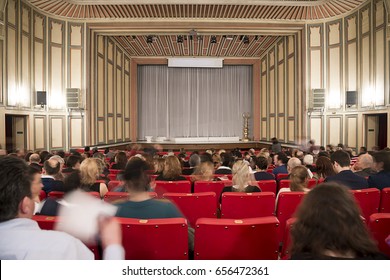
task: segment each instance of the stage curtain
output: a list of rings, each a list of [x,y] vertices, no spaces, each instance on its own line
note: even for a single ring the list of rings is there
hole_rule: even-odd
[[[201,68],[169,68],[165,65],[144,65],[138,67],[138,139],[143,140],[145,136],[164,136],[169,138],[180,137],[230,137],[235,136],[242,137],[243,120],[242,115],[245,111],[252,114],[252,66],[225,66],[219,69]],[[250,123],[250,132],[252,132],[252,117]]]

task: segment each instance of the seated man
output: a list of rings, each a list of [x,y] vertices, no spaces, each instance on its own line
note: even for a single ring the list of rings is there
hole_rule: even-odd
[[[325,178],[325,182],[336,182],[344,185],[354,190],[363,189],[368,188],[368,184],[366,179],[355,174],[351,171],[350,164],[350,158],[349,154],[341,150],[336,150],[331,156],[331,161],[333,165],[336,175],[330,176]]]
[[[3,157],[0,162],[0,259],[51,259],[55,260],[70,259],[93,259],[94,255],[81,241],[63,232],[47,230],[41,230],[36,222],[31,219],[34,211],[34,203],[32,191],[32,178],[29,174],[28,167],[22,160],[11,157]],[[101,241],[103,246],[105,259],[123,259],[124,255],[124,251],[121,245],[121,232],[120,225],[116,222],[114,218],[109,218],[99,223]]]
[[[42,166],[40,164],[40,159],[41,161],[39,154],[35,153],[33,154],[31,154],[29,158],[29,165],[34,168],[35,168],[41,172],[42,170]]]
[[[44,162],[43,172],[42,177],[43,190],[47,193],[51,192],[52,191],[64,191],[64,186],[63,182],[55,179],[55,177],[60,171],[60,163],[54,159],[49,159]]]
[[[287,168],[288,158],[285,153],[281,152],[280,152],[274,156],[274,161],[275,167],[272,172],[276,179],[277,174],[287,174],[288,172]]]
[[[373,168],[374,161],[373,163],[373,158],[370,154],[366,153],[359,156],[357,161],[353,167],[353,170],[356,172],[353,174],[363,177],[367,177],[371,175],[373,175],[377,173]]]
[[[75,155],[70,155],[66,161],[66,166],[68,167],[64,169],[63,168],[62,173],[71,173],[76,171],[80,169],[80,165],[83,157]]]
[[[374,187],[379,189],[382,190],[383,188],[390,187],[390,152],[388,151],[383,150],[377,152],[373,154],[374,163],[374,167],[378,173],[373,175],[369,175],[368,181],[369,187]]]

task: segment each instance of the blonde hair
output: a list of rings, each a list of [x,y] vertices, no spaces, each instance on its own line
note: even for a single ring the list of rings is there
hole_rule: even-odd
[[[234,163],[232,170],[233,177],[232,179],[233,185],[238,187],[238,191],[240,192],[244,192],[247,185],[250,180],[250,172],[249,167],[244,161],[240,160],[239,160]]]
[[[80,170],[81,184],[84,185],[90,185],[95,183],[98,177],[102,171],[101,166],[99,162],[101,160],[94,158],[88,158],[84,160],[83,160],[80,166]]]
[[[296,166],[291,170],[290,177],[291,182],[290,185],[290,190],[293,191],[304,191],[306,187],[307,189],[308,183],[308,172],[306,167],[302,166]]]
[[[181,175],[182,171],[181,168],[181,164],[179,160],[176,156],[167,156],[165,160],[165,164],[163,172],[163,177],[168,179],[172,179],[177,177]]]
[[[165,158],[157,158],[155,159],[154,160],[154,171],[159,173],[163,172],[165,163]]]
[[[214,164],[209,161],[205,161],[207,162],[202,162],[199,166],[198,165],[194,171],[193,176],[191,176],[191,180],[194,181],[210,181],[213,179],[214,169]]]

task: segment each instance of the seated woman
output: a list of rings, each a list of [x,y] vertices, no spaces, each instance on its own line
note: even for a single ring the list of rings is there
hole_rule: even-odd
[[[256,171],[254,174],[255,179],[256,181],[263,180],[275,180],[275,178],[273,174],[272,173],[268,173],[267,170],[269,164],[268,159],[262,156],[260,156],[255,159],[256,165]]]
[[[200,165],[195,168],[195,170],[191,176],[191,180],[192,182],[199,181],[213,181],[214,179],[214,165],[212,162],[208,161],[204,162],[203,161]]]
[[[111,167],[111,169],[122,170],[124,170],[126,166],[127,162],[127,157],[125,152],[121,151],[122,152],[118,152],[115,156],[115,162]]]
[[[291,172],[289,176],[290,180],[290,187],[288,188],[281,188],[278,193],[276,199],[276,204],[274,205],[277,205],[279,196],[280,193],[287,192],[307,192],[311,190],[309,189],[308,188],[308,184],[309,176],[307,168],[303,166],[297,166],[293,168],[292,168]]]
[[[250,169],[247,163],[246,164],[243,160],[239,160],[234,163],[232,170],[233,177],[232,180],[233,186],[228,186],[223,188],[220,198],[220,203],[222,199],[222,194],[225,192],[248,192],[246,193],[255,192],[261,192],[261,189],[257,186],[250,185],[250,181],[252,180],[252,175],[250,171]]]
[[[161,175],[157,176],[155,180],[158,181],[179,181],[186,180],[186,178],[182,176],[181,177],[182,171],[182,170],[180,162],[178,158],[174,156],[169,156],[165,158],[165,163],[163,171]]]
[[[379,189],[382,190],[383,188],[390,187],[390,152],[388,151],[382,150],[384,151],[379,151],[375,153],[373,153],[374,165],[375,170],[379,173],[369,176],[368,181],[369,188],[370,187],[374,187]]]
[[[160,158],[155,158],[153,162],[154,166],[154,174],[157,175],[161,175],[164,169],[165,163],[165,158],[159,157]]]
[[[291,251],[291,259],[386,259],[386,256],[381,254],[369,233],[366,226],[362,220],[359,209],[353,196],[350,192],[348,188],[334,183],[325,183],[316,187],[308,193],[299,207],[296,214],[297,219],[291,231],[292,242]]]
[[[129,199],[125,202],[117,204],[118,208],[116,216],[119,217],[144,219],[163,218],[168,218],[183,217],[183,216],[174,204],[164,200],[151,199],[148,192],[150,179],[149,175],[147,173],[149,167],[147,163],[141,159],[137,158],[134,158],[130,161],[129,161],[123,174],[123,179],[125,182],[126,189],[129,194]]]
[[[330,159],[329,158],[324,156],[319,156],[316,162],[316,174],[313,175],[313,178],[318,180],[319,179],[324,179],[329,176],[332,176],[336,174],[333,168],[333,166]]]
[[[99,192],[102,198],[108,191],[107,185],[104,183],[96,182],[102,172],[101,160],[97,158],[87,158],[81,163],[80,168],[80,172],[81,184],[80,188],[88,192]]]

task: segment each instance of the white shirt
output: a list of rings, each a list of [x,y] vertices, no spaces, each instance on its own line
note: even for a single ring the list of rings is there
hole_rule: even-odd
[[[66,233],[52,230],[41,230],[36,222],[31,219],[25,218],[16,218],[11,220],[0,223],[0,259],[15,259],[20,260],[24,259],[35,260],[80,260],[84,259],[89,260],[94,260],[94,255],[81,241]],[[123,247],[119,245],[111,245],[106,248],[104,255],[104,259],[123,259],[124,253]]]

